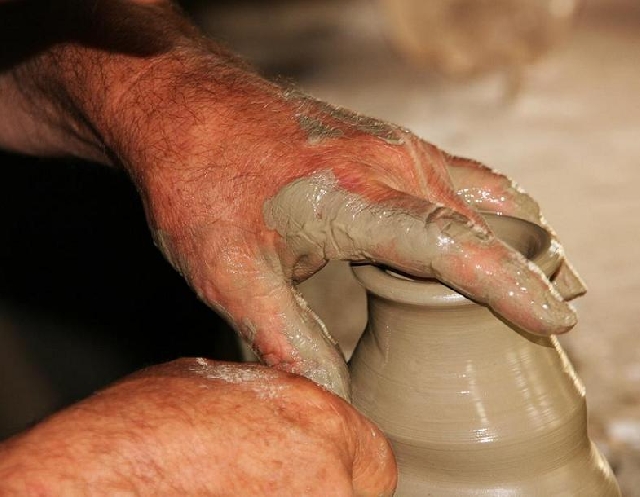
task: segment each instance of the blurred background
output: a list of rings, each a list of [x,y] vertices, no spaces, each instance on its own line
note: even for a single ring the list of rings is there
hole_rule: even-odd
[[[640,319],[640,198],[638,190],[640,147],[640,4],[635,0],[375,0],[183,1],[183,5],[205,31],[245,57],[265,76],[290,80],[317,97],[403,125],[454,154],[474,157],[514,178],[539,201],[590,289],[576,304],[581,320],[577,328],[561,339],[586,386],[592,436],[608,457],[627,497],[640,496],[640,338],[636,333]],[[22,430],[46,415],[141,367],[186,355],[239,360],[240,348],[226,324],[197,300],[152,245],[136,193],[123,174],[87,163],[32,159],[4,153],[0,157],[0,216],[3,233],[0,246],[0,439]],[[351,277],[346,264],[333,263],[302,287],[304,293],[349,354],[364,326],[364,294]]]

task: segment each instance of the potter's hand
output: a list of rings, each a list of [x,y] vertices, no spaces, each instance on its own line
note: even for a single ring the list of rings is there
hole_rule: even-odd
[[[538,269],[494,237],[474,207],[527,216],[541,222],[531,200],[502,177],[468,161],[452,158],[403,129],[321,103],[298,93],[254,82],[232,97],[243,105],[225,111],[231,125],[213,129],[206,117],[215,111],[215,105],[184,131],[166,123],[153,123],[162,129],[162,137],[176,137],[183,148],[172,147],[169,158],[146,151],[137,163],[146,165],[140,183],[158,244],[205,301],[225,313],[266,363],[307,376],[346,398],[348,380],[344,362],[320,323],[294,288],[294,283],[310,276],[332,259],[379,262],[418,276],[433,276],[494,309],[506,319],[527,330],[542,334],[567,332],[575,323],[574,313]]]
[[[118,24],[118,34],[129,29],[137,47],[147,48],[134,54],[122,53],[122,45],[102,47],[95,38],[91,43],[58,45],[15,70],[0,105],[10,106],[11,125],[0,130],[0,141],[26,151],[65,151],[107,162],[121,163],[131,173],[144,201],[151,229],[158,246],[206,303],[223,313],[268,364],[308,377],[348,398],[348,376],[344,361],[323,327],[294,288],[294,283],[310,276],[332,258],[383,263],[415,275],[433,276],[490,307],[522,328],[542,334],[566,332],[575,322],[575,315],[542,274],[494,237],[473,206],[519,214],[521,210],[539,221],[530,199],[511,187],[506,180],[472,163],[454,159],[403,129],[342,110],[264,81],[202,38],[162,0],[131,11],[127,26]],[[121,16],[126,2],[98,4],[100,22],[107,25],[114,8]],[[163,45],[149,45],[156,25],[163,25]],[[17,135],[15,130],[32,128],[35,132]]]
[[[305,379],[262,366],[250,366],[185,359],[145,370],[48,419],[28,432],[0,446],[0,495],[32,495],[97,496],[126,495],[149,496],[198,495],[203,496],[250,496],[369,497],[390,496],[395,486],[396,470],[392,453],[381,432],[348,404]]]

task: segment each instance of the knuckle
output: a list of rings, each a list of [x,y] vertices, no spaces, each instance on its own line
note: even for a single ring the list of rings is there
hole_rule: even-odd
[[[343,434],[348,426],[352,408],[342,399],[311,381],[305,378],[297,376],[293,376],[291,380],[298,395],[297,401],[300,405],[300,408],[317,420],[318,424],[322,431],[336,435]]]

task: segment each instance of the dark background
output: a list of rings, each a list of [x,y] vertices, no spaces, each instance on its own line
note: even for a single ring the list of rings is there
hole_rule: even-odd
[[[4,323],[3,332],[13,335],[8,341],[24,360],[8,371],[16,356],[0,365],[0,392],[12,393],[14,397],[1,396],[6,403],[15,402],[13,412],[10,405],[4,405],[5,420],[0,415],[0,438],[9,435],[42,416],[44,407],[36,408],[37,400],[29,401],[28,396],[41,396],[37,389],[20,383],[35,375],[47,390],[45,412],[49,412],[86,396],[96,389],[136,369],[182,356],[201,356],[230,360],[239,359],[237,343],[227,324],[197,299],[182,279],[165,261],[152,242],[137,193],[123,172],[93,164],[69,160],[43,160],[0,152],[0,230],[0,303],[11,324]],[[21,374],[22,362],[29,363],[28,370]],[[20,409],[22,419],[17,419],[15,409]],[[5,347],[0,357],[12,352]]]

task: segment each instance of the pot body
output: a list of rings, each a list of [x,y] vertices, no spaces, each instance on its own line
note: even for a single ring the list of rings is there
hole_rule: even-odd
[[[368,325],[350,363],[354,405],[386,433],[394,449],[400,471],[397,497],[472,497],[489,496],[618,497],[620,493],[609,466],[587,436],[587,413],[584,389],[555,337],[539,337],[517,330],[498,318],[486,307],[473,302],[435,281],[414,281],[398,278],[375,266],[354,267],[356,276],[368,291]]]

